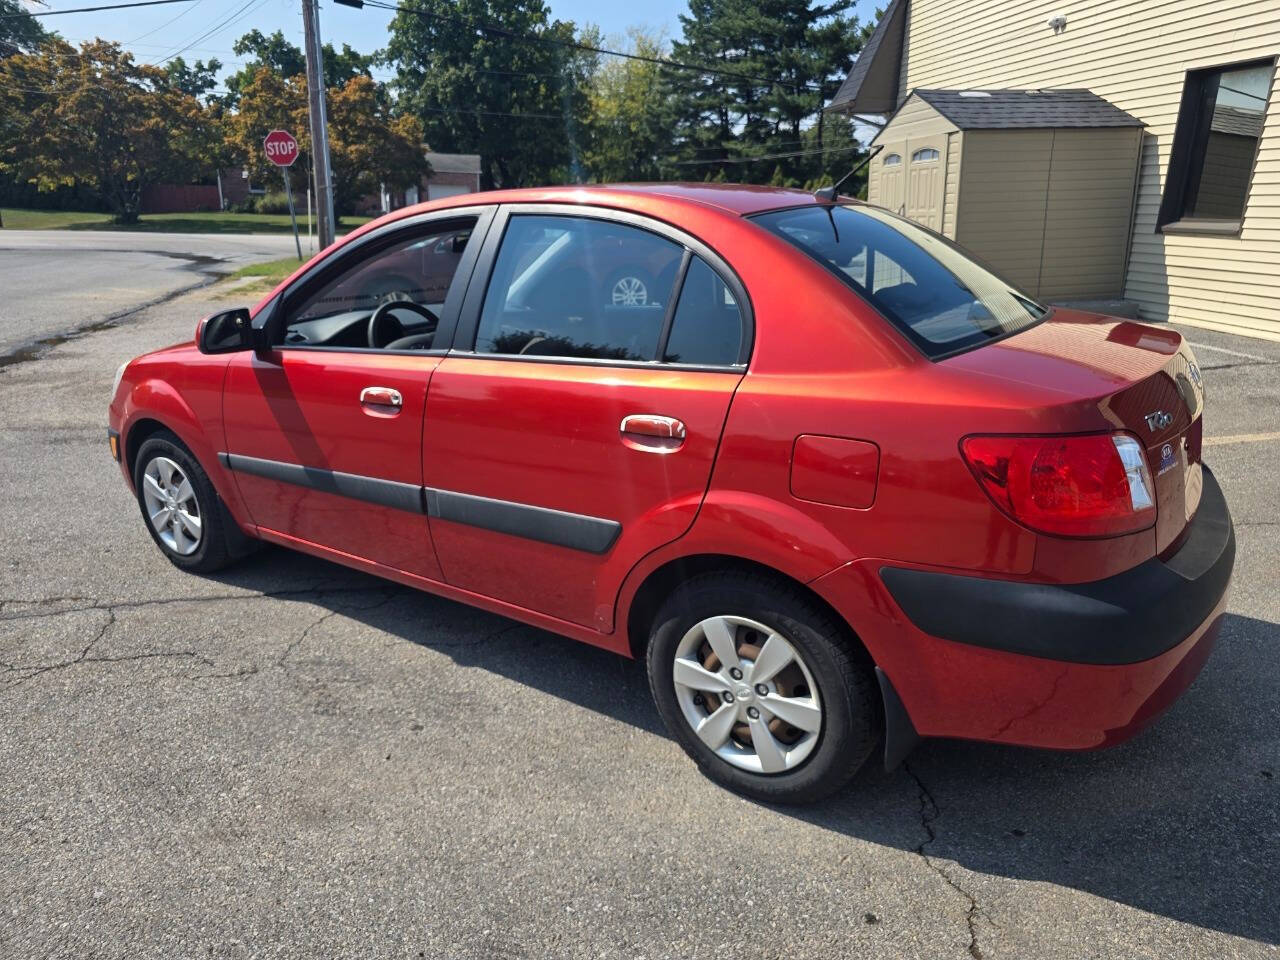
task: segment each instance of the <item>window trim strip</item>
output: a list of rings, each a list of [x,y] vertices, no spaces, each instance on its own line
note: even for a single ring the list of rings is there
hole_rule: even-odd
[[[658,363],[664,362],[671,332],[680,300],[684,290],[685,282],[693,255],[691,249],[685,247],[665,313],[653,360]]]

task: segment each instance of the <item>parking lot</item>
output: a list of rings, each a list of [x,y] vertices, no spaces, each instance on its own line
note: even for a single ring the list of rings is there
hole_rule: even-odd
[[[1184,328],[1197,350],[1208,392],[1205,456],[1228,495],[1239,541],[1235,581],[1220,644],[1200,678],[1163,719],[1133,742],[1102,753],[1061,754],[952,742],[924,743],[896,773],[867,769],[836,799],[809,809],[770,809],[712,787],[661,730],[640,665],[492,615],[273,548],[212,579],[181,574],[155,550],[105,445],[105,406],[115,366],[133,355],[189,336],[199,315],[233,304],[200,289],[0,368],[0,889],[0,957],[27,957],[836,958],[1259,957],[1280,953],[1280,706],[1280,344]]]

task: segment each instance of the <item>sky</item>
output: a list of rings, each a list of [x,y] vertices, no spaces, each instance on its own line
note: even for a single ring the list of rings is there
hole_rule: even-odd
[[[168,56],[180,55],[188,62],[215,57],[234,70],[242,61],[230,49],[237,38],[255,27],[267,34],[279,29],[300,47],[303,33],[299,0],[200,0],[154,7],[62,15],[42,18],[46,27],[57,31],[73,44],[98,37],[120,41],[142,62],[158,63]],[[641,25],[673,35],[679,34],[678,14],[687,9],[686,0],[648,0],[641,4],[604,0],[548,0],[554,18],[595,24],[620,44],[629,25]],[[359,10],[320,0],[320,30],[322,39],[339,47],[345,42],[364,54],[384,47],[392,12],[370,8]],[[70,8],[107,3],[114,0],[47,0],[47,9]],[[46,9],[29,2],[29,9]]]

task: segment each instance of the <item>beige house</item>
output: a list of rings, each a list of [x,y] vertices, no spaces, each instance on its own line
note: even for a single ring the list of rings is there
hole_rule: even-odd
[[[868,198],[928,224],[975,252],[1025,289],[1048,301],[1128,299],[1144,319],[1169,320],[1280,340],[1280,97],[1272,91],[1280,45],[1280,0],[1210,3],[1187,0],[1087,0],[1059,5],[1028,0],[893,0],[828,110],[888,119],[872,143],[880,149],[869,168]]]

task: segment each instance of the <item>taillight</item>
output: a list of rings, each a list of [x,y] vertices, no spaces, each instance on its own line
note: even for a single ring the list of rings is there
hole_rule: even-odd
[[[970,436],[961,442],[962,455],[985,491],[1004,512],[1027,527],[1044,533],[1076,537],[1101,537],[1121,535],[1150,527],[1155,521],[1154,485],[1141,444],[1131,435],[1119,432],[1111,434],[1021,437],[1011,436]]]

